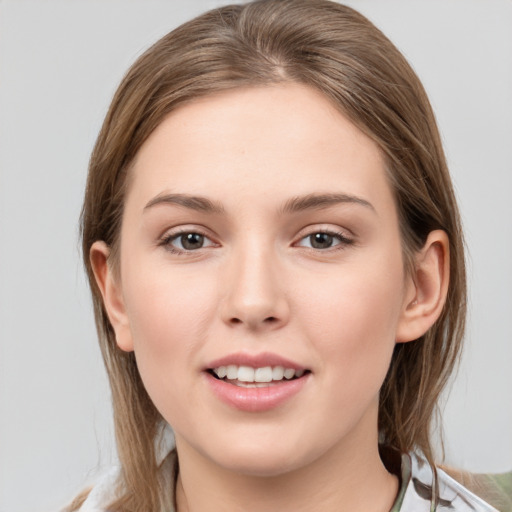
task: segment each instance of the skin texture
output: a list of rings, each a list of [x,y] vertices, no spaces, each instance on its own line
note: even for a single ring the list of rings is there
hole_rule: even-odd
[[[152,133],[135,158],[122,224],[119,275],[107,263],[109,248],[100,241],[91,248],[91,260],[120,349],[135,352],[142,379],[157,408],[175,431],[180,467],[177,495],[179,510],[346,510],[385,511],[390,509],[397,491],[397,479],[388,473],[379,458],[377,423],[378,395],[396,342],[414,341],[430,327],[442,310],[448,279],[447,241],[444,232],[433,232],[418,255],[415,275],[405,276],[396,209],[379,148],[318,93],[303,86],[290,84],[263,88],[241,89],[204,98],[177,109]],[[257,355],[268,352],[288,359],[310,371],[300,391],[278,406],[262,412],[242,411],[221,401],[211,390],[205,371],[213,360],[233,354]],[[346,195],[351,199],[292,211],[285,206],[298,197],[334,194]],[[161,200],[168,194],[198,195],[214,203],[215,211],[205,211]],[[182,232],[203,234],[203,246],[189,250],[183,248]],[[313,248],[311,234],[333,233],[332,247]]]

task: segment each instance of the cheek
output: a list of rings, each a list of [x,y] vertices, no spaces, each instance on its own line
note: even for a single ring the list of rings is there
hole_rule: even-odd
[[[126,304],[138,367],[146,389],[158,408],[179,405],[179,401],[169,399],[169,394],[178,393],[183,397],[192,391],[185,386],[186,379],[194,367],[193,356],[205,341],[206,325],[211,322],[213,301],[210,295],[214,287],[208,285],[183,272],[169,272],[168,268],[154,267],[150,270],[133,272],[127,271],[127,275],[136,276],[127,282],[126,293],[128,300]],[[166,416],[167,411],[160,410]],[[145,268],[139,265],[138,269]]]
[[[166,263],[142,262],[133,261],[126,269],[126,276],[123,280],[127,312],[134,338],[135,345],[142,349],[151,348],[157,351],[173,350],[178,347],[169,347],[181,340],[178,346],[182,349],[186,348],[188,342],[201,332],[211,312],[212,296],[216,288],[207,280],[208,274],[200,271],[194,272],[176,265],[172,266]]]
[[[395,343],[395,335],[401,309],[403,276],[400,264],[391,263],[386,267],[379,265],[380,271],[371,269],[369,265],[342,270],[337,277],[325,281],[323,286],[319,287],[320,282],[316,281],[316,292],[310,294],[303,304],[303,326],[311,341],[321,353],[321,360],[320,364],[332,371],[322,372],[333,386],[338,386],[345,392],[338,395],[340,400],[344,397],[354,397],[377,393],[385,377]]]

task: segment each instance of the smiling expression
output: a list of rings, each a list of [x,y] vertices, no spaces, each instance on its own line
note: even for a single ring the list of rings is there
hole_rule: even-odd
[[[178,449],[188,450],[224,468],[267,476],[302,467],[328,454],[377,443],[378,393],[387,372],[406,301],[407,290],[397,214],[383,159],[377,145],[345,118],[322,95],[306,87],[290,84],[268,87],[239,89],[199,99],[172,112],[144,143],[134,162],[122,223],[120,252],[119,299],[113,323],[120,348],[134,351],[145,387],[159,411],[175,430]]]

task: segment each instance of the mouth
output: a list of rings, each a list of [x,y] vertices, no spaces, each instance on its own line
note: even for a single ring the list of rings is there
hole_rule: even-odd
[[[312,370],[280,355],[268,352],[256,354],[250,354],[243,352],[230,354],[209,363],[203,370],[207,385],[215,397],[225,404],[242,412],[259,413],[273,410],[289,404],[297,403],[294,397],[299,396],[304,396],[305,391],[311,387]]]
[[[292,381],[298,379],[311,372],[306,369],[300,369],[288,368],[282,365],[258,367],[255,368],[250,366],[230,364],[209,369],[206,371],[216,379],[243,388],[262,388],[274,386],[285,381]]]

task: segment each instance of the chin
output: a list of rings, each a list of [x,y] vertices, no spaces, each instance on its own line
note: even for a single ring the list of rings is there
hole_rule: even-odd
[[[221,463],[225,470],[242,475],[265,478],[276,477],[292,472],[300,467],[300,464],[292,464],[288,458],[262,457],[261,455],[250,460],[246,458],[241,461],[238,457],[226,461],[222,461]]]
[[[314,459],[314,455],[298,452],[297,445],[287,447],[275,442],[270,443],[249,443],[231,444],[228,450],[223,450],[221,454],[217,450],[209,455],[210,460],[227,471],[247,476],[268,477],[274,477],[289,473],[306,465]]]

